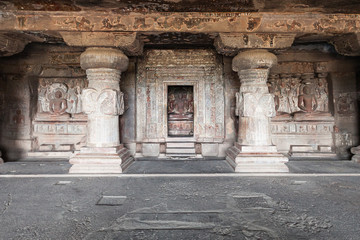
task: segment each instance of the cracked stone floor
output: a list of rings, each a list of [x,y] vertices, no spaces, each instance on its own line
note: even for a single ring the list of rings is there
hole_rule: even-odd
[[[289,162],[290,174],[234,174],[225,161],[216,160],[188,161],[136,161],[124,174],[104,175],[70,175],[66,173],[70,165],[65,161],[48,162],[31,161],[11,162],[0,165],[0,239],[335,239],[360,239],[360,164],[344,161]]]

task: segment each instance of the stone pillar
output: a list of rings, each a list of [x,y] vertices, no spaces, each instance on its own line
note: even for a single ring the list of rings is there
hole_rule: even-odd
[[[70,168],[70,173],[121,173],[133,160],[127,149],[120,144],[119,116],[123,113],[124,109],[123,94],[120,90],[120,81],[121,73],[127,69],[128,65],[128,58],[121,50],[110,48],[99,48],[89,48],[81,55],[80,59],[81,67],[86,70],[87,77],[89,82],[88,88],[83,90],[82,95],[82,107],[84,112],[88,115],[87,136],[87,142],[86,147],[81,148],[79,153],[74,154],[70,159],[70,163],[74,165]]]
[[[227,160],[234,168],[236,172],[288,172],[288,167],[284,164],[289,160],[277,151],[276,146],[272,145],[270,127],[270,118],[276,115],[274,100],[274,96],[269,93],[267,82],[270,67],[277,63],[277,59],[275,55],[265,50],[250,50],[239,53],[233,60],[233,70],[237,72],[239,76],[241,85],[240,90],[236,95],[236,113],[239,117],[239,129],[237,141],[234,146],[227,150]]]

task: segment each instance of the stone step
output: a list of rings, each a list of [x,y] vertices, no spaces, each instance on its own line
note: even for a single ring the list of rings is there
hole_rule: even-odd
[[[169,138],[165,141],[169,143],[170,142],[195,142],[195,139],[194,138],[182,137],[173,137]]]
[[[167,154],[171,153],[178,154],[195,154],[195,148],[167,148],[166,151]]]
[[[168,142],[167,144],[166,142],[166,147],[169,148],[193,148],[195,147],[195,143],[193,142]]]
[[[176,158],[182,159],[185,158],[183,159],[188,158],[195,158],[198,156],[195,154],[187,154],[173,153],[169,153],[165,155],[167,156],[165,157]]]

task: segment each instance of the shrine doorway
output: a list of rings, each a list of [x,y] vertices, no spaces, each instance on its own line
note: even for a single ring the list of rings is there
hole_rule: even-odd
[[[168,137],[194,137],[194,86],[181,86],[177,85],[173,86],[169,85],[168,88],[167,111],[168,127]]]

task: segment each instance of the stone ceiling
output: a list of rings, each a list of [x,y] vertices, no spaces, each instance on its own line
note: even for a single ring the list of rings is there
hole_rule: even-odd
[[[298,12],[306,12],[345,13],[360,13],[360,4],[358,0],[326,0],[322,1],[316,0],[230,0],[142,0],[63,0],[4,0],[0,2],[0,9],[5,10],[19,10],[42,11],[60,11],[103,10],[108,10],[124,12],[204,12],[233,12],[254,11],[265,12],[269,11]]]
[[[64,0],[1,0],[0,5],[0,56],[8,56],[21,52],[28,43],[37,42],[56,44],[66,44],[72,46],[89,47],[93,46],[118,47],[131,56],[141,55],[143,46],[163,47],[176,46],[215,46],[219,53],[231,56],[243,48],[256,48],[281,49],[289,47],[296,43],[304,43],[325,42],[333,44],[339,53],[352,56],[360,55],[360,0],[328,0],[324,1],[312,0],[224,0],[220,1],[208,0]]]

